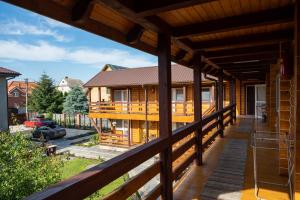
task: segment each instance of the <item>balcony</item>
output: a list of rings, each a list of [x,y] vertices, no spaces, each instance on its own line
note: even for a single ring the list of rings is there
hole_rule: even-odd
[[[138,120],[159,121],[159,106],[158,102],[147,102],[149,103],[141,102],[91,102],[89,109],[89,118],[100,118],[117,119]],[[172,122],[194,122],[194,107],[193,102],[172,102]],[[214,105],[210,103],[203,103],[202,106],[203,114],[205,115],[209,113],[214,109]],[[224,105],[228,105],[227,101]]]
[[[184,127],[174,131],[171,137],[166,138],[162,137],[140,146],[110,160],[100,164],[90,169],[85,171],[78,175],[52,186],[45,190],[32,195],[26,199],[81,199],[87,197],[119,177],[150,159],[155,157],[165,149],[170,148],[172,153],[171,158],[172,166],[165,166],[161,161],[156,159],[150,166],[146,168],[119,188],[103,199],[126,199],[136,192],[154,177],[160,175],[160,181],[155,188],[146,195],[143,199],[158,199],[162,194],[164,185],[164,176],[170,176],[168,180],[175,183],[174,194],[176,195],[176,191],[181,182],[193,165],[195,159],[199,165],[203,153],[207,151],[214,145],[214,141],[218,141],[219,136],[223,138],[223,129],[235,121],[235,103],[209,115],[205,116],[202,120],[193,122]],[[197,134],[199,130],[202,137],[201,144],[198,143]],[[194,190],[192,187],[188,190]],[[201,131],[198,127],[202,127]],[[173,193],[171,189],[169,192]]]

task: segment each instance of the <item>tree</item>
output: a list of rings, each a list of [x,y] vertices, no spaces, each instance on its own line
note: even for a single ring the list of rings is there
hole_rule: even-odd
[[[48,156],[44,156],[45,148],[38,146],[29,140],[22,133],[12,134],[4,132],[0,132],[0,199],[10,200],[21,199],[33,193],[41,190],[50,185],[58,182],[61,178],[61,168],[63,164],[61,157]]]
[[[73,114],[78,113],[83,114],[87,113],[88,109],[88,103],[87,98],[82,88],[78,86],[77,86],[73,88],[72,89],[68,94],[68,95],[65,99],[63,106],[64,107],[63,112],[69,114]]]
[[[61,113],[63,109],[63,104],[64,98],[63,94],[59,91],[57,89],[55,85],[54,86],[54,82],[48,75],[44,74],[43,74],[40,79],[37,85],[38,85],[32,92],[32,93],[29,98],[29,110],[34,111],[40,113]]]

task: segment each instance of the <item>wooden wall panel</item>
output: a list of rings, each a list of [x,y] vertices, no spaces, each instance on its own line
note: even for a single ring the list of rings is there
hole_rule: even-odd
[[[132,120],[132,131],[131,129],[132,135],[132,142],[134,143],[138,143],[142,142],[142,136],[140,128],[140,124],[138,120]]]

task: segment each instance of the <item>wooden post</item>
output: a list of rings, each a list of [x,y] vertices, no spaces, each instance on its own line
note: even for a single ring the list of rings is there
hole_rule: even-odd
[[[187,113],[187,109],[186,94],[186,86],[183,86],[183,95],[184,99],[183,104],[183,114],[186,115]]]
[[[294,63],[294,69],[295,89],[294,93],[295,97],[295,111],[294,109],[295,117],[294,123],[295,129],[295,135],[296,139],[295,144],[296,148],[295,149],[295,154],[294,158],[296,163],[295,164],[294,190],[295,194],[294,199],[299,199],[300,197],[300,181],[299,183],[300,177],[300,159],[295,159],[300,157],[300,152],[300,125],[299,127],[300,121],[300,106],[299,108],[300,102],[300,86],[298,78],[300,77],[300,24],[300,3],[299,1],[295,1],[295,31],[294,35],[295,39],[294,56],[295,54]]]
[[[171,123],[171,59],[170,61],[171,56],[170,51],[171,53],[171,42],[170,35],[159,33],[158,36],[158,47],[157,51],[158,55],[158,60],[159,82],[159,120],[160,138],[169,138],[172,136]],[[172,175],[172,146],[168,145],[160,154],[161,166],[160,177],[160,181],[162,185],[162,200],[173,200]]]
[[[218,111],[223,110],[223,69],[220,69],[218,77],[219,81],[218,86]],[[224,135],[224,129],[223,112],[220,112],[219,117],[219,129],[221,130],[220,135],[223,139]]]
[[[234,102],[234,79],[231,79],[229,83],[230,84],[229,99],[229,103],[231,106]],[[232,108],[230,118],[230,124],[233,125],[234,113],[234,108]]]
[[[131,146],[131,141],[132,127],[131,129],[132,125],[131,127],[132,121],[133,120],[129,120],[129,125],[128,129],[129,127],[128,138],[128,146]]]
[[[127,109],[126,109],[129,114],[130,111],[130,90],[131,89],[127,88]]]
[[[218,100],[219,96],[218,93],[219,88],[218,84],[219,86],[218,81],[215,81],[215,92],[214,90],[215,94],[215,110],[218,111],[219,109],[218,104]]]
[[[148,91],[146,87],[144,88],[145,100],[145,121],[146,137],[146,142],[150,141],[149,140],[149,129],[148,114]]]
[[[236,79],[234,79],[233,82],[233,102],[235,105],[233,111],[234,111],[233,114],[233,120],[236,121]]]
[[[99,144],[101,141],[102,127],[102,118],[100,118],[99,131]],[[101,107],[101,97],[102,99],[101,91],[101,87],[98,88],[99,103],[99,110],[102,110],[100,109]]]
[[[197,129],[195,133],[196,135],[196,162],[198,166],[202,165],[202,82],[201,69],[202,71],[203,64],[201,61],[201,55],[197,54],[194,57],[194,64],[193,68],[194,80],[194,121],[200,121],[199,127]]]

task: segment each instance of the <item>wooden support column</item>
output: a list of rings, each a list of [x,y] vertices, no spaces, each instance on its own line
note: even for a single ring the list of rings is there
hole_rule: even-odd
[[[231,106],[234,102],[234,79],[232,78],[229,83],[230,84],[229,97],[229,103]],[[234,113],[234,109],[233,107],[231,112],[230,119],[230,124],[233,125]]]
[[[149,129],[148,114],[148,92],[147,87],[144,88],[145,98],[145,121],[146,137],[146,142],[149,142]]]
[[[220,69],[218,75],[218,81],[219,79],[218,88],[218,110],[223,110],[223,69]],[[224,135],[224,128],[223,117],[223,113],[222,111],[219,115],[219,128],[221,131],[220,130],[220,135],[223,139]]]
[[[186,99],[187,101],[186,94],[186,86],[183,86],[183,95],[184,99],[183,104],[183,114],[186,115],[187,113],[187,103]]]
[[[102,99],[101,91],[101,87],[98,87],[98,91],[99,103],[99,107],[100,109],[98,110],[101,110],[101,97]],[[101,141],[102,127],[102,118],[98,119],[100,120],[99,127],[100,132],[99,133],[99,143]]]
[[[300,79],[299,81],[300,75],[300,2],[296,0],[295,9],[295,35],[294,33],[295,38],[294,57],[295,55],[294,62],[294,73],[295,89],[294,93],[295,97],[295,111],[294,109],[295,115],[294,125],[295,127],[296,146],[295,153],[295,184],[294,188],[295,194],[295,198],[293,199],[300,199],[300,158],[299,160],[300,154]]]
[[[159,128],[161,138],[169,138],[172,136],[171,115],[171,56],[170,51],[171,53],[171,42],[170,35],[159,33],[158,36],[158,47],[157,51],[158,55],[158,60],[159,82]],[[161,166],[160,176],[160,180],[162,185],[162,196],[161,194],[163,200],[173,200],[172,175],[172,146],[168,145],[160,154]]]
[[[219,94],[218,96],[219,92],[218,94],[219,87],[218,84],[219,86],[218,81],[215,81],[215,88],[214,93],[215,97],[214,95],[215,100],[214,98],[215,102],[215,110],[218,111],[219,109],[218,102]]]
[[[196,135],[196,162],[198,166],[202,165],[202,116],[202,80],[201,71],[204,63],[202,62],[201,61],[201,56],[196,54],[194,57],[194,64],[193,68],[194,80],[194,121],[200,121],[199,127],[197,129],[195,133]]]
[[[233,82],[233,103],[236,105],[234,107],[233,120],[236,121],[236,114],[237,110],[236,103],[236,93],[237,95],[236,86],[236,81],[238,80],[234,79]]]

